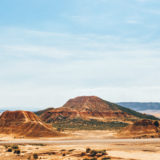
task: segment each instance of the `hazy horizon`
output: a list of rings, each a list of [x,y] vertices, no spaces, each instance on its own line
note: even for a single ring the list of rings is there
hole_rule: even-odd
[[[62,105],[69,99],[77,96],[86,95],[95,95],[111,102],[160,102],[160,76],[159,72],[160,68],[160,41],[159,37],[160,33],[159,29],[160,27],[160,1],[156,0],[132,0],[128,1],[124,0],[119,1],[115,0],[63,0],[59,1],[53,0],[30,0],[26,1],[22,0],[6,0],[0,2],[0,92],[0,108],[16,106],[20,109],[24,108],[30,110],[37,107],[50,107],[48,106],[58,107]]]
[[[23,110],[36,111],[45,109],[50,108],[58,108],[63,106],[69,99],[68,99],[62,103],[60,104],[62,105],[56,106],[54,104],[47,106],[41,106],[43,105],[37,106],[29,106],[25,107],[19,106],[7,106],[9,107],[2,106],[0,107],[0,111],[4,111],[8,110],[12,111],[17,110]],[[160,105],[160,102],[148,102],[150,101],[146,102],[148,101],[144,102],[128,101],[118,102],[108,101],[110,102],[118,104],[123,103],[159,103]],[[138,110],[136,111],[140,111],[144,112],[149,113],[150,110],[150,113],[154,111],[159,111],[153,108],[153,110],[145,109],[147,110],[141,109],[143,110]],[[94,95],[84,95],[87,96],[96,96]],[[77,96],[75,97],[71,97],[70,99],[74,98],[78,97]],[[106,99],[102,99],[107,101],[109,100]],[[129,108],[131,107],[126,107]],[[99,98],[101,98],[100,96]]]

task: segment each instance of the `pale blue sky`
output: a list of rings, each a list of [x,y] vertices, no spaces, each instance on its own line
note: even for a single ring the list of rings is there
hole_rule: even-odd
[[[50,106],[57,107],[62,105],[70,98],[82,95],[96,95],[107,100],[115,102],[120,101],[160,101],[160,11],[160,0],[58,0],[0,0],[0,95],[1,99],[0,104],[1,108],[11,108],[16,107],[19,109],[31,109],[44,108]]]

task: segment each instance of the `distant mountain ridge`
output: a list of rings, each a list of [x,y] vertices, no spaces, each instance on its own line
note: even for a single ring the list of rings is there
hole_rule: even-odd
[[[152,110],[160,110],[160,103],[158,102],[120,102],[116,104],[132,109],[137,111]]]

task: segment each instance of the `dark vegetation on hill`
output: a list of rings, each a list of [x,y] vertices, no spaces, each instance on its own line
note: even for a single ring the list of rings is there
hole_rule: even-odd
[[[53,127],[54,127],[61,130],[65,129],[82,130],[115,130],[119,129],[123,127],[125,127],[129,124],[126,123],[117,121],[107,122],[98,121],[93,119],[89,120],[77,119],[62,119],[58,121],[54,123],[53,122]]]
[[[46,109],[34,112],[35,114],[39,116],[45,112],[49,111],[55,108],[48,108]]]

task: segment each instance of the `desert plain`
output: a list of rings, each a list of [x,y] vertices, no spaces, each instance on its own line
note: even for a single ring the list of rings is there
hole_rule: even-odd
[[[87,148],[98,151],[101,150],[106,150],[107,155],[98,157],[96,159],[100,160],[104,158],[114,160],[160,160],[160,139],[156,138],[142,139],[120,139],[114,135],[117,134],[113,131],[107,131],[97,130],[95,131],[64,131],[69,136],[65,136],[53,138],[35,138],[31,139],[27,138],[17,138],[9,136],[4,138],[3,135],[0,139],[0,160],[30,160],[34,159],[49,160],[77,160],[92,159],[92,157],[89,157],[83,153],[86,153]],[[13,152],[8,152],[8,148],[13,148],[11,147],[16,146],[20,149],[20,155]],[[34,157],[35,154],[38,157]]]

